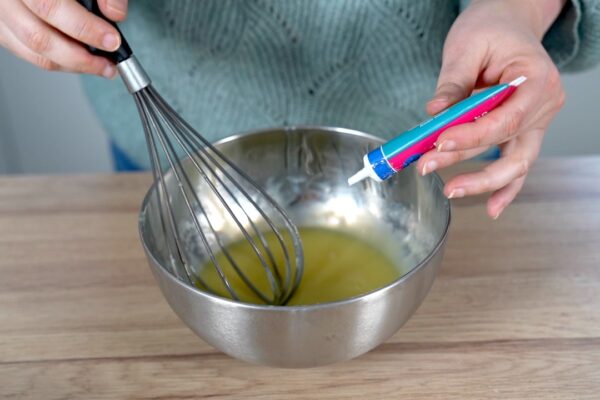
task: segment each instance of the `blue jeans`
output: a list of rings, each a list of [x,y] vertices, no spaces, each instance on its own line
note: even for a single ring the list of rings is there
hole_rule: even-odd
[[[478,157],[476,159],[488,161],[489,160],[495,160],[499,158],[500,156],[500,149],[496,146],[494,146],[494,147],[484,153]]]
[[[140,167],[134,162],[120,149],[112,142],[110,144],[110,150],[112,155],[114,171],[119,172],[125,172],[140,171],[144,169]]]

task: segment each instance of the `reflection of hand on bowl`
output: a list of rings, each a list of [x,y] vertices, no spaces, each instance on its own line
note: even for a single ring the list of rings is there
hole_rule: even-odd
[[[205,293],[178,280],[167,267],[163,233],[158,227],[154,196],[147,195],[141,210],[140,233],[152,270],[163,293],[174,311],[192,330],[209,343],[227,354],[247,361],[282,367],[309,367],[331,363],[355,357],[372,349],[394,334],[420,305],[432,284],[440,263],[450,217],[449,204],[442,192],[443,184],[436,174],[422,178],[410,168],[385,183],[364,182],[350,188],[346,180],[361,164],[362,155],[382,142],[377,138],[358,132],[334,128],[300,127],[267,130],[231,137],[218,143],[217,147],[261,185],[286,209],[297,225],[329,228],[347,232],[377,247],[391,260],[398,260],[405,273],[397,280],[382,288],[360,296],[336,302],[305,306],[278,307],[253,305],[235,302]]]

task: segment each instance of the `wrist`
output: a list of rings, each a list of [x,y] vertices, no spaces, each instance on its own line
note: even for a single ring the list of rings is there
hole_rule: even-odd
[[[544,36],[547,31],[558,17],[565,6],[568,0],[528,0],[529,6],[533,9],[537,19],[536,33],[540,39]]]
[[[569,0],[471,0],[471,4],[476,4],[490,6],[492,7],[491,12],[496,15],[508,12],[513,20],[526,24],[528,28],[532,30],[536,37],[541,40],[547,31],[557,18]]]

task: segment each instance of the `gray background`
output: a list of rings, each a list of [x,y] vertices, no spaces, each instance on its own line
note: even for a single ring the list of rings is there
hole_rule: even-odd
[[[0,47],[0,173],[75,173],[111,171],[112,167],[106,137],[83,93],[79,80],[75,75],[42,71],[16,58]],[[599,98],[600,92],[600,66],[584,73],[563,76],[567,97],[566,105],[549,129],[542,151],[542,157],[567,155],[600,154],[600,136],[597,125],[600,120]]]

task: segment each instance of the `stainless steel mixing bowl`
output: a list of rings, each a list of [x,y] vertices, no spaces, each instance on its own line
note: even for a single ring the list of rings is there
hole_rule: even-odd
[[[312,367],[349,359],[369,351],[393,335],[417,309],[430,289],[440,264],[450,219],[450,206],[442,191],[443,183],[435,173],[421,178],[412,166],[385,183],[365,181],[350,188],[346,179],[361,167],[362,156],[371,149],[381,144],[381,140],[361,132],[344,129],[320,127],[293,127],[263,130],[230,137],[217,143],[217,147],[265,188],[288,212],[298,226],[317,226],[346,231],[376,246],[392,260],[396,260],[402,273],[400,278],[379,290],[341,301],[316,305],[285,307],[255,305],[235,302],[206,293],[177,279],[170,267],[165,235],[159,221],[154,185],[149,191],[142,205],[139,224],[141,239],[153,273],[167,301],[178,316],[202,339],[227,354],[246,361],[280,367]],[[197,190],[203,191],[199,178]]]

